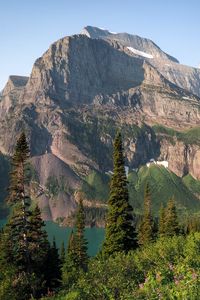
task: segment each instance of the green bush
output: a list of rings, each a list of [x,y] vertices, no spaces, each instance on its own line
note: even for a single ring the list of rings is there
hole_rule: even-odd
[[[66,291],[66,298],[54,298],[57,300],[71,299],[82,300],[113,300],[117,299],[121,300],[146,299],[191,299],[196,300],[200,299],[200,233],[195,233],[187,236],[177,236],[170,238],[163,238],[154,243],[151,243],[144,247],[132,252],[127,255],[120,253],[114,257],[111,257],[105,260],[101,255],[91,260],[89,265],[88,272],[80,276],[76,284]]]

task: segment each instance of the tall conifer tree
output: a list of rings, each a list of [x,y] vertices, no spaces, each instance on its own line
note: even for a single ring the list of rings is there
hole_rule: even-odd
[[[61,261],[59,256],[58,249],[56,245],[55,237],[54,236],[52,245],[49,248],[47,257],[46,266],[44,270],[45,274],[47,288],[48,286],[49,290],[52,290],[56,288],[59,287],[61,280]]]
[[[62,282],[64,286],[68,288],[69,287],[73,284],[72,283],[76,281],[78,277],[79,272],[77,255],[76,244],[76,240],[74,232],[72,231],[69,238],[67,250],[65,257],[65,260],[62,267]]]
[[[124,160],[121,134],[122,133],[118,132],[115,139],[114,144],[114,152],[113,156],[114,164],[114,171],[111,182],[110,189],[110,194],[108,202],[108,212],[107,216],[106,225],[105,241],[103,247],[103,253],[106,255],[111,255],[115,253],[123,251],[127,252],[130,250],[135,249],[137,245],[135,228],[133,220],[133,211],[131,205],[129,204],[129,200],[127,182],[127,177],[126,179]]]
[[[82,199],[80,199],[77,211],[76,217],[75,232],[72,231],[69,240],[68,245],[67,252],[65,256],[65,260],[63,264],[62,271],[62,281],[65,286],[68,287],[74,282],[78,279],[79,273],[83,271],[87,271],[88,260],[87,247],[87,241],[84,236],[85,226],[85,217]]]
[[[22,133],[17,141],[14,154],[12,158],[11,163],[12,169],[10,173],[10,179],[8,191],[8,195],[7,199],[8,203],[12,205],[19,202],[23,204],[24,206],[25,198],[25,170],[28,158],[29,158],[29,154],[30,154],[28,145],[26,139],[26,137],[24,133]]]
[[[168,236],[172,236],[176,235],[180,233],[180,228],[179,226],[177,214],[176,207],[174,199],[170,199],[168,202],[165,212],[165,235]]]
[[[138,238],[138,242],[140,245],[144,245],[154,240],[154,223],[153,218],[151,214],[151,196],[149,184],[147,183],[145,190],[144,199],[144,213],[142,221],[139,227]]]
[[[65,252],[65,246],[63,241],[61,247],[60,252],[60,256],[61,264],[62,266],[65,260],[65,258],[66,252],[65,254],[66,250]]]
[[[26,190],[25,179],[25,170],[28,158],[29,158],[29,148],[27,143],[25,134],[23,132],[17,141],[15,151],[11,161],[12,169],[10,175],[10,183],[8,191],[9,191],[7,201],[12,206],[13,212],[9,221],[6,227],[5,234],[7,234],[8,239],[8,243],[13,251],[14,259],[18,265],[18,268],[26,272],[31,272],[30,255],[28,244],[28,232],[30,229],[30,224],[29,220],[30,216],[30,201],[29,196]]]
[[[161,237],[165,235],[165,220],[166,222],[165,217],[165,209],[163,205],[163,203],[160,208],[159,215],[159,220],[158,229],[158,233],[159,237]]]
[[[17,142],[15,152],[12,159],[12,171],[10,177],[10,181],[8,201],[12,208],[12,212],[7,224],[4,229],[3,236],[0,247],[3,254],[0,263],[2,267],[12,269],[12,281],[11,283],[16,295],[21,292],[24,296],[18,299],[30,299],[31,296],[38,297],[43,290],[45,280],[44,275],[44,262],[46,258],[48,248],[48,244],[46,232],[42,228],[44,224],[40,216],[40,211],[38,207],[33,211],[30,210],[30,201],[28,188],[26,184],[26,178],[25,169],[29,154],[28,144],[27,144],[25,135],[23,132]]]
[[[76,250],[78,267],[83,270],[86,271],[88,262],[87,245],[87,241],[84,236],[85,226],[85,216],[84,212],[83,203],[82,199],[80,199],[78,207],[78,209],[76,217],[76,231],[75,236]]]

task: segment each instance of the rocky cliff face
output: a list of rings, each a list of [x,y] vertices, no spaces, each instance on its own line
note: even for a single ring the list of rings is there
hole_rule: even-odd
[[[141,51],[143,52],[136,52],[138,56],[143,56],[141,55],[149,54],[149,57],[162,60],[166,60],[178,63],[177,59],[169,55],[160,49],[154,42],[149,39],[140,37],[140,36],[128,34],[129,33],[117,33],[111,32],[107,30],[98,28],[96,27],[88,26],[83,29],[81,33],[93,39],[103,39],[109,41],[116,41],[120,43],[122,45],[126,47],[130,47],[134,50]],[[148,58],[148,55],[145,57]]]
[[[33,100],[37,102],[44,96],[48,96],[52,100],[62,107],[68,104],[91,104],[96,95],[105,94],[110,94],[122,90],[126,90],[141,83],[144,77],[143,62],[129,56],[123,51],[119,51],[106,42],[101,40],[93,40],[81,35],[76,36],[67,37],[54,43],[44,55],[35,62],[30,78],[26,87],[23,99],[28,102]]]
[[[69,218],[76,206],[76,200],[77,190],[81,189],[85,179],[93,171],[103,173],[112,169],[112,142],[116,128],[122,128],[124,139],[127,166],[131,168],[137,168],[145,163],[151,158],[169,161],[169,168],[179,176],[189,173],[196,178],[200,179],[199,165],[199,130],[195,131],[197,141],[188,129],[200,127],[200,106],[199,91],[200,83],[199,70],[180,65],[176,59],[165,53],[150,40],[126,34],[112,34],[107,31],[94,28],[86,27],[82,34],[64,38],[54,43],[35,63],[29,78],[11,76],[2,94],[0,102],[0,150],[3,154],[12,155],[17,136],[22,130],[26,131],[30,144],[32,156],[32,163],[36,174],[32,179],[32,198],[39,203],[42,210],[44,219],[51,219],[55,220]],[[167,131],[156,131],[154,126],[159,124],[174,131],[172,136]],[[101,204],[98,199],[90,206],[90,211],[101,208]]]
[[[108,31],[108,30],[96,28],[97,27],[87,26],[82,30],[82,34],[86,35],[93,39],[103,39],[109,41],[116,41],[126,49],[129,48],[130,54],[132,51],[132,55],[142,58],[149,61],[162,75],[170,81],[182,88],[187,90],[193,93],[198,96],[200,96],[200,69],[187,66],[179,64],[179,61],[175,58],[162,51],[155,43],[148,39],[139,37],[140,36],[123,33],[113,33]]]

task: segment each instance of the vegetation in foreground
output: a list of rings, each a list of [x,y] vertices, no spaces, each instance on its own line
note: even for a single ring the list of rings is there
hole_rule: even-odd
[[[25,171],[29,156],[29,151],[25,136],[23,133],[17,143],[15,153],[12,160],[8,201],[11,207],[11,214],[8,222],[1,233],[0,238],[0,299],[7,300],[49,299],[54,300],[102,300],[157,299],[200,299],[200,246],[199,219],[189,220],[185,228],[181,227],[178,218],[174,199],[170,199],[165,207],[161,207],[159,220],[153,218],[152,210],[151,187],[146,183],[144,197],[144,213],[138,225],[134,217],[133,210],[129,203],[129,197],[127,179],[125,174],[122,142],[120,133],[117,133],[114,145],[114,172],[111,182],[106,223],[106,234],[102,250],[95,258],[89,258],[87,254],[87,242],[84,236],[85,222],[85,217],[82,199],[78,205],[75,230],[71,235],[66,253],[63,246],[59,257],[55,242],[51,245],[49,244],[38,206],[31,209],[28,184]]]
[[[90,260],[87,273],[79,274],[77,281],[68,289],[63,288],[58,295],[50,298],[54,300],[109,300],[118,299],[122,300],[147,299],[187,299],[198,300],[200,296],[200,233],[196,232],[186,236],[180,235],[181,236],[165,237],[159,238],[156,242],[150,243],[127,254],[123,253],[119,253],[106,259],[100,256]]]

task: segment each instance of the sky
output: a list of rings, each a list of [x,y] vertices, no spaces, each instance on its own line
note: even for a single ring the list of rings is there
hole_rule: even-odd
[[[62,37],[78,33],[87,25],[102,27],[114,32],[126,32],[139,35],[151,39],[163,50],[178,59],[180,63],[196,67],[200,66],[200,0],[194,0],[123,0],[36,0],[0,0],[0,91],[4,87],[9,75],[30,75],[34,61],[44,53],[52,43]]]

